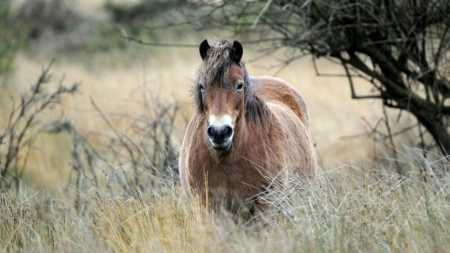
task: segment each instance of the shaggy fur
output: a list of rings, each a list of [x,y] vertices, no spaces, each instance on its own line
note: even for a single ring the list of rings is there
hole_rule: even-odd
[[[180,154],[179,165],[181,185],[188,194],[194,193],[204,197],[209,196],[210,202],[225,202],[226,208],[234,212],[242,208],[244,203],[252,213],[258,209],[266,209],[265,205],[259,201],[259,196],[275,185],[282,186],[286,178],[294,172],[310,179],[314,178],[317,165],[312,142],[308,132],[308,118],[306,105],[300,94],[289,84],[283,80],[271,77],[249,77],[245,65],[238,55],[239,62],[236,62],[232,44],[223,39],[210,45],[201,43],[200,52],[204,60],[198,70],[197,77],[192,90],[195,104],[197,109],[187,128]],[[217,152],[211,145],[206,134],[209,116],[212,111],[233,115],[234,129],[234,136],[230,150]],[[236,80],[244,80],[243,95],[234,89]],[[202,86],[205,91],[201,92]]]

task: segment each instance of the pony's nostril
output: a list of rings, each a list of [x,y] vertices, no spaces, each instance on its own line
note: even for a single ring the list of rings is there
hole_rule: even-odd
[[[207,133],[208,137],[210,138],[214,138],[214,128],[210,126],[209,128],[208,126]]]
[[[232,135],[233,131],[233,130],[230,126],[226,126],[224,132],[225,138],[228,138]]]

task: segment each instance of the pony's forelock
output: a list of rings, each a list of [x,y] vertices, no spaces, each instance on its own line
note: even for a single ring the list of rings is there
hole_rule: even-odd
[[[218,79],[222,85],[226,84],[228,80],[228,75],[232,62],[230,55],[232,48],[232,44],[225,40],[219,40],[211,45],[206,57],[199,67],[198,72],[198,78],[200,78],[199,82],[202,82],[205,87],[206,88],[213,83],[214,80]]]

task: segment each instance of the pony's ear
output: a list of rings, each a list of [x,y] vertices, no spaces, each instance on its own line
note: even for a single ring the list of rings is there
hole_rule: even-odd
[[[236,41],[234,41],[232,48],[232,52],[231,57],[236,63],[240,64],[241,59],[243,54],[243,48],[240,42]]]
[[[200,44],[199,49],[202,60],[206,60],[205,59],[207,55],[207,51],[211,48],[210,47],[206,39]]]

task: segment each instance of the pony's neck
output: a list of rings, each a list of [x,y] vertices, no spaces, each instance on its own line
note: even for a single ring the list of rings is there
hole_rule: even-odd
[[[266,127],[270,119],[270,112],[266,104],[262,98],[252,89],[251,84],[248,84],[249,94],[246,94],[244,109],[245,111],[245,118],[249,125],[255,124],[261,127]]]
[[[234,140],[233,140],[237,145],[233,145],[234,151],[236,151],[241,152],[243,147],[245,147],[245,143],[249,142],[248,141],[249,136],[251,132],[251,129],[249,129],[249,123],[246,117],[244,116],[238,121],[236,126],[235,129],[235,133]]]
[[[236,125],[235,132],[233,143],[237,145],[232,146],[234,152],[241,153],[245,151],[242,149],[248,148],[249,143],[251,138],[260,138],[263,136],[268,136],[270,129],[270,112],[267,106],[263,100],[255,93],[252,99],[246,106],[244,115],[238,121]]]

